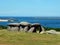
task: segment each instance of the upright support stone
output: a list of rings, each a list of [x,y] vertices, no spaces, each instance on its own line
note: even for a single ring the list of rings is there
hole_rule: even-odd
[[[42,31],[41,24],[39,27],[39,33]]]
[[[20,25],[20,31],[22,32],[24,30]]]
[[[39,31],[39,34],[42,30],[41,25],[39,23],[35,23],[30,26],[35,28],[33,32],[37,32],[37,28]],[[38,29],[38,28],[39,28],[40,29]]]
[[[41,34],[45,33],[45,30],[43,26],[41,26],[42,30],[40,33]]]
[[[33,27],[31,28],[30,28],[28,32],[33,32],[35,28]]]
[[[18,31],[18,27],[11,27],[11,31]]]
[[[27,32],[28,31],[28,27],[27,26],[24,28],[24,32]]]

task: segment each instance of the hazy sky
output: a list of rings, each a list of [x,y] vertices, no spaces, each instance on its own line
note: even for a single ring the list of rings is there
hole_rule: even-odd
[[[0,16],[60,16],[60,0],[0,0]]]

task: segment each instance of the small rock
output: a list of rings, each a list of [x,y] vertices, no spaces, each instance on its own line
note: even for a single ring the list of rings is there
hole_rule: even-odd
[[[56,34],[56,31],[54,30],[48,30],[50,31],[46,31],[46,33],[51,34]]]

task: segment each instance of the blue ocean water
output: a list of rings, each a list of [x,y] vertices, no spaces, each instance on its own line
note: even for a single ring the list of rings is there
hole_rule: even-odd
[[[0,22],[0,25],[6,26],[10,23],[17,23],[18,21],[18,23],[23,21],[31,23],[40,23],[42,26],[54,28],[60,28],[60,19],[55,19],[57,18],[51,19],[52,18],[49,19],[45,17],[0,17],[0,19],[13,19],[15,21],[13,22]]]

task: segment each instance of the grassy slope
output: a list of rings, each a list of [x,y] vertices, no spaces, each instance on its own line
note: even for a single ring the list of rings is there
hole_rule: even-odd
[[[48,34],[43,34],[33,33],[29,33],[17,32],[10,32],[6,30],[0,30],[0,45],[60,45],[60,35],[56,35]]]

